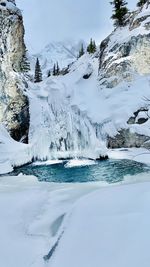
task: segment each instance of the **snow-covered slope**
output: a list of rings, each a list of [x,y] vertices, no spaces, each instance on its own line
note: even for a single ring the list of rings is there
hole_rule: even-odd
[[[75,42],[71,40],[66,40],[68,41],[56,42],[52,42],[47,45],[43,50],[36,54],[32,56],[30,56],[31,67],[33,74],[34,72],[35,64],[37,57],[39,58],[42,69],[44,75],[47,76],[48,71],[53,69],[54,64],[55,64],[58,62],[60,69],[62,69],[66,67],[70,64],[76,60],[79,53],[79,52],[82,42],[85,46],[85,42],[83,41]]]
[[[57,267],[61,265],[67,267],[84,267],[99,267],[100,265],[104,267],[130,267],[134,266],[139,267],[149,267],[150,256],[149,255],[149,247],[150,243],[149,228],[150,219],[149,214],[149,200],[150,186],[149,182],[138,183],[138,180],[149,181],[149,174],[134,176],[136,184],[121,185],[105,187],[78,200],[72,208],[66,227],[64,225],[64,232],[59,240],[55,251],[50,258],[48,266]],[[133,178],[129,177],[125,177],[128,181]]]
[[[149,205],[150,197],[150,189],[149,174],[142,174],[135,176],[129,176],[125,178],[127,185],[119,185],[111,186],[104,182],[59,184],[55,183],[39,183],[35,177],[26,176],[10,177],[0,177],[0,212],[1,216],[0,225],[0,265],[3,267],[61,267],[99,267],[101,262],[102,267],[149,267],[150,256],[149,252],[150,240],[149,228],[150,220],[150,209]],[[136,183],[141,180],[143,183]],[[45,262],[44,259],[50,259]]]

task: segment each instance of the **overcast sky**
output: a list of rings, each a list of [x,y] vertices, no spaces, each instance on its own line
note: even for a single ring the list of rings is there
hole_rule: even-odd
[[[60,41],[68,39],[72,39],[76,40],[85,39],[87,42],[92,36],[98,43],[109,34],[112,29],[112,21],[110,20],[111,12],[112,8],[110,4],[110,0],[46,0],[16,0],[17,4],[21,9],[23,13],[24,17],[24,22],[26,33],[26,41],[30,50],[34,52],[40,51],[45,45],[52,41]],[[129,7],[134,8],[138,0],[129,0]]]

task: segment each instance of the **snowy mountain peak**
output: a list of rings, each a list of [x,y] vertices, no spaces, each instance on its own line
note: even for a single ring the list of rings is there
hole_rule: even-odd
[[[37,56],[39,58],[43,73],[46,75],[48,71],[52,69],[54,64],[55,64],[57,61],[61,69],[68,66],[70,64],[76,60],[82,43],[85,45],[85,42],[83,41],[82,40],[76,43],[72,41],[68,40],[70,41],[58,42],[52,42],[47,45],[46,46],[43,50],[38,53],[34,55],[30,58],[31,64],[31,68],[33,72],[34,70],[36,60]]]

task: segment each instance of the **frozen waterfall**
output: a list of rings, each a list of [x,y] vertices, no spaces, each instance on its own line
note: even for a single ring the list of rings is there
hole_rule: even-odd
[[[37,92],[37,97],[30,97],[30,114],[31,118],[30,125],[29,141],[33,146],[33,155],[39,159],[51,159],[73,157],[99,157],[99,155],[104,154],[104,141],[101,134],[101,127],[96,124],[92,124],[86,113],[80,110],[77,105],[72,105],[69,96],[67,98],[64,94],[64,91],[59,90],[55,88],[52,88],[49,93],[41,94],[41,92]]]

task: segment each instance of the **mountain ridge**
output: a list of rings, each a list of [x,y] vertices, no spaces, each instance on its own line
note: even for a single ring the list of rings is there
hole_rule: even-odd
[[[86,43],[82,40],[78,40],[80,41],[76,42],[72,40],[67,40],[65,41],[55,41],[51,42],[45,46],[46,47],[39,52],[35,54],[31,55],[29,55],[29,61],[30,59],[32,73],[34,73],[35,64],[36,62],[36,58],[39,58],[41,66],[44,76],[47,76],[47,72],[50,70],[52,71],[54,64],[58,63],[61,69],[65,68],[66,67],[72,63],[77,59],[79,51],[81,47],[81,43],[82,44],[86,47]]]

